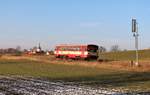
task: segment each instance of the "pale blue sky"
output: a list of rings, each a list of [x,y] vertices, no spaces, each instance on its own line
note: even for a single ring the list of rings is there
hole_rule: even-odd
[[[40,42],[44,49],[49,49],[53,48],[57,44],[86,44],[91,43],[101,45],[109,48],[113,45],[117,44],[123,49],[134,49],[134,40],[132,36],[131,29],[131,18],[136,17],[139,24],[139,30],[140,38],[139,36],[140,44],[140,48],[149,48],[150,46],[150,0],[0,0],[0,48],[15,47],[19,45],[23,48],[28,48],[32,47],[36,45]]]

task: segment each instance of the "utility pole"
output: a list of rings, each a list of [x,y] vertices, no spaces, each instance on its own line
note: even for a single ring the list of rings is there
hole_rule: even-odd
[[[132,27],[133,37],[135,37],[135,49],[136,53],[135,57],[136,55],[136,60],[135,65],[138,66],[139,66],[139,62],[138,49],[138,35],[139,37],[138,30],[138,24],[136,20],[137,19],[132,19]]]

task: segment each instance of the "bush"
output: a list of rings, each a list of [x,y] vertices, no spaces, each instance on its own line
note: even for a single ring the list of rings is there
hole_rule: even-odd
[[[21,56],[22,54],[22,52],[18,51],[13,54],[15,56]]]

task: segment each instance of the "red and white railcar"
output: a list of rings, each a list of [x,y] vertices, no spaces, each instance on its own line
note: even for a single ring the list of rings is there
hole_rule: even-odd
[[[97,58],[98,56],[98,52],[97,54],[98,48],[98,47],[99,46],[95,45],[89,44],[91,45],[59,45],[55,47],[55,49],[54,53],[57,58],[75,58],[73,59],[80,58],[84,59]]]

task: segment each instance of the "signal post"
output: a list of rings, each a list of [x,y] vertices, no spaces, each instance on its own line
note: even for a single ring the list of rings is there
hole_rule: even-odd
[[[135,54],[136,58],[135,61],[136,59],[135,65],[138,66],[139,66],[139,61],[138,48],[138,35],[139,37],[138,30],[138,24],[136,20],[137,19],[132,19],[132,27],[133,37],[135,37],[135,46],[136,56]]]

